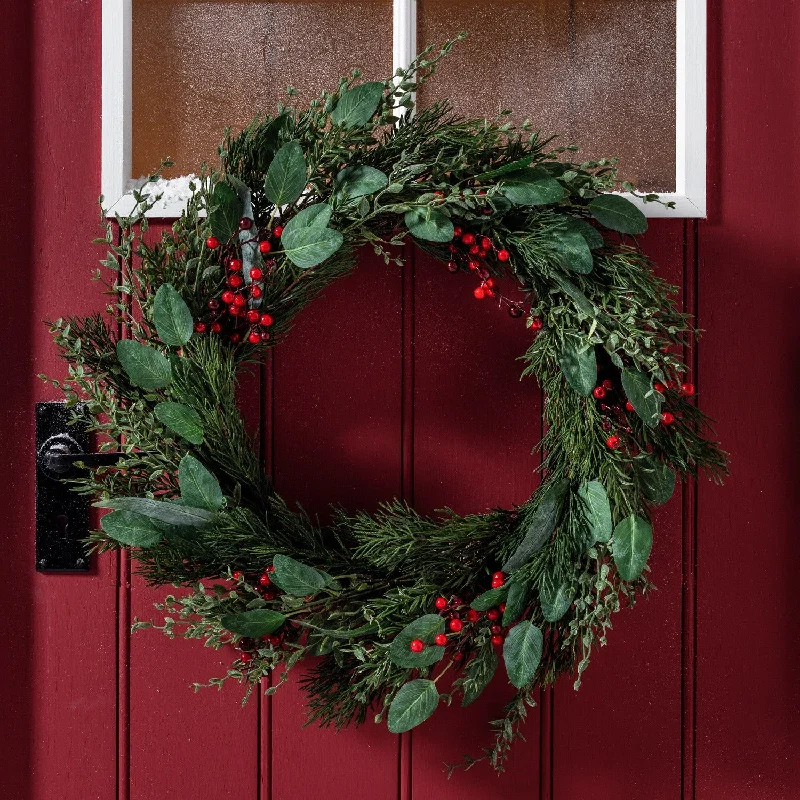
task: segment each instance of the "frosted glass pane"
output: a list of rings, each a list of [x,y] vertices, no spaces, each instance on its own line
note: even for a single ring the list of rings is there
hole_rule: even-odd
[[[167,155],[176,163],[170,175],[187,174],[197,170],[203,160],[213,162],[226,125],[239,129],[261,111],[274,112],[278,102],[286,100],[285,87],[291,85],[300,92],[297,102],[307,101],[325,88],[335,88],[338,78],[358,66],[371,78],[384,78],[392,73],[392,0],[358,0],[303,2],[206,2],[202,0],[133,0],[133,177],[148,174]]]
[[[419,0],[418,38],[422,46],[438,43],[465,28],[471,34],[445,61],[433,81],[420,92],[420,104],[448,98],[460,114],[483,117],[500,107],[512,109],[517,123],[527,118],[545,134],[560,133],[559,143],[580,145],[579,159],[619,156],[622,176],[646,190],[675,191],[675,0],[423,0]]]

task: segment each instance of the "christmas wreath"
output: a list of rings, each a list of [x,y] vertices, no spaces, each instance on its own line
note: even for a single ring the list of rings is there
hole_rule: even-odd
[[[441,702],[470,704],[492,680],[501,657],[509,680],[517,690],[483,755],[499,770],[539,688],[572,671],[579,680],[595,646],[604,644],[612,614],[648,590],[647,565],[652,543],[650,508],[669,499],[676,481],[703,470],[717,480],[726,472],[726,456],[708,436],[707,418],[696,407],[680,353],[695,332],[633,238],[648,227],[640,209],[620,195],[614,161],[570,163],[570,148],[553,149],[526,124],[514,127],[503,113],[493,120],[457,118],[445,102],[414,110],[414,92],[453,43],[437,52],[426,50],[410,67],[381,82],[360,82],[357,71],[302,110],[289,106],[254,121],[219,147],[220,168],[197,177],[185,213],[159,238],[147,237],[147,213],[157,198],[143,190],[134,193],[136,209],[106,227],[104,268],[115,271],[106,315],[56,321],[51,330],[70,371],[58,385],[102,441],[101,450],[123,450],[121,462],[85,471],[74,483],[108,512],[91,538],[94,549],[129,548],[148,582],[189,589],[164,601],[163,633],[201,639],[209,646],[235,648],[226,678],[245,682],[248,693],[276,668],[283,675],[266,690],[273,693],[299,661],[317,656],[302,677],[311,720],[338,727],[374,716],[399,734],[426,720]],[[299,309],[354,266],[356,251],[368,244],[389,263],[407,237],[471,283],[476,299],[493,301],[531,331],[523,374],[534,376],[546,395],[540,488],[521,507],[460,516],[447,510],[433,520],[394,500],[372,514],[335,511],[326,525],[291,507],[273,489],[236,405],[237,372],[282,339]],[[515,279],[517,299],[503,291],[502,278]]]

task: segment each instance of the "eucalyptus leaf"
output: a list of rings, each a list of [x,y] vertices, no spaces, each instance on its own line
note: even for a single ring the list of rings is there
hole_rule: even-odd
[[[152,347],[135,340],[124,339],[117,342],[116,349],[118,359],[133,385],[148,390],[163,388],[170,384],[172,378],[170,362],[161,352]]]
[[[672,496],[676,483],[676,474],[673,469],[653,456],[648,456],[636,462],[636,469],[642,492],[645,498],[656,505],[664,505]]]
[[[434,637],[445,631],[445,619],[437,614],[428,614],[406,625],[393,639],[389,651],[389,658],[395,665],[406,668],[416,668],[430,666],[439,661],[444,656],[445,648],[434,644]],[[415,639],[419,639],[425,643],[425,649],[418,653],[411,651],[410,644]]]
[[[154,298],[153,313],[153,318],[158,336],[165,344],[176,347],[186,344],[192,336],[194,323],[190,309],[181,296],[170,283],[165,283],[159,287]]]
[[[612,535],[613,523],[609,500],[603,485],[598,481],[586,481],[578,488],[578,495],[585,520],[588,528],[590,541],[586,542],[588,547],[598,541],[607,542]]]
[[[557,202],[563,198],[564,189],[556,179],[537,170],[530,169],[511,173],[505,177],[500,185],[500,191],[513,205],[530,206],[544,205]]]
[[[497,668],[499,660],[494,651],[490,650],[486,658],[477,657],[472,659],[466,667],[463,689],[462,707],[466,707],[476,700],[492,680]]]
[[[347,201],[373,194],[387,186],[389,180],[386,174],[376,168],[366,165],[356,165],[346,167],[338,173],[334,181],[335,194],[340,200]]]
[[[558,285],[564,293],[572,299],[575,305],[582,313],[588,317],[594,317],[596,313],[595,306],[577,286],[564,276],[554,271],[553,279]]]
[[[552,481],[543,489],[539,500],[533,511],[526,519],[527,527],[525,536],[512,555],[503,565],[502,570],[507,573],[511,573],[522,566],[537,552],[542,548],[552,534],[558,524],[564,499],[569,483],[566,479]]]
[[[439,694],[434,682],[426,679],[417,679],[403,685],[392,701],[389,709],[387,722],[389,730],[393,733],[398,734],[406,732],[417,726],[429,718],[435,711],[439,701]]]
[[[285,227],[282,235],[282,239],[286,236],[287,232],[291,236],[294,232],[304,228],[314,227],[319,228],[326,228],[330,221],[332,214],[332,209],[330,205],[326,203],[316,203],[303,209],[288,221]]]
[[[286,617],[281,613],[268,609],[255,609],[248,611],[226,615],[220,618],[220,625],[230,632],[244,637],[257,639],[271,634],[278,630],[286,621]]]
[[[647,219],[640,209],[627,199],[619,195],[611,194],[601,194],[590,202],[588,208],[593,217],[599,222],[606,227],[619,232],[632,235],[645,233],[648,226]]]
[[[582,235],[591,251],[605,246],[605,241],[600,231],[584,219],[569,216],[567,224],[568,230],[576,231]]]
[[[288,594],[294,596],[303,597],[315,594],[327,586],[325,577],[321,572],[286,555],[278,554],[273,558],[274,571],[271,575],[272,582]]]
[[[223,243],[228,241],[239,229],[239,224],[243,211],[242,202],[234,188],[225,181],[218,181],[214,187],[211,199],[211,208],[208,218],[212,233]]]
[[[580,340],[577,336],[570,335],[565,338],[559,361],[567,383],[581,396],[585,397],[590,395],[597,382],[597,366],[595,350],[594,346]]]
[[[652,380],[648,374],[639,370],[631,368],[625,368],[621,374],[621,381],[627,398],[633,406],[636,413],[649,427],[654,427],[659,423],[661,404],[663,400],[662,395],[653,388]]]
[[[540,662],[543,645],[542,631],[527,620],[516,624],[509,632],[505,640],[503,648],[503,657],[510,682],[519,689],[528,685],[533,678]]]
[[[131,511],[117,510],[105,515],[100,521],[101,528],[108,536],[129,547],[147,548],[157,544],[165,535],[164,529],[151,518]]]
[[[296,228],[291,231],[284,231],[281,241],[287,258],[298,267],[305,269],[313,267],[321,263],[338,251],[344,241],[341,233],[330,228],[311,226],[310,227]]]
[[[202,444],[204,437],[204,432],[201,418],[195,410],[181,403],[166,401],[155,404],[154,413],[157,419],[171,431],[184,438],[191,443],[197,445]]]
[[[100,508],[109,508],[122,511],[131,511],[169,525],[192,527],[200,528],[205,526],[214,515],[206,509],[193,507],[172,502],[136,497],[121,497],[95,502],[94,506]]]
[[[587,240],[578,230],[558,230],[554,231],[554,249],[560,264],[563,268],[579,274],[587,274],[591,272],[593,267],[593,258]]]
[[[431,207],[425,208],[415,208],[406,212],[404,218],[406,226],[411,234],[416,238],[428,241],[445,243],[452,240],[454,232],[454,227],[450,218],[440,211]]]
[[[563,584],[556,586],[551,585],[549,581],[543,581],[539,593],[540,603],[544,619],[549,622],[555,622],[561,619],[571,606],[575,595],[575,588],[570,584]]]
[[[178,480],[182,500],[189,505],[211,511],[217,511],[223,505],[223,496],[219,483],[210,471],[203,466],[199,460],[192,456],[187,454],[179,461]]]
[[[619,573],[624,581],[633,581],[639,578],[648,560],[652,547],[652,527],[647,521],[635,515],[631,515],[619,523],[614,530],[612,545],[612,554]]]
[[[508,586],[506,585],[501,587],[489,590],[483,593],[474,599],[471,604],[472,609],[480,611],[488,611],[503,602],[508,592]]]
[[[530,593],[530,588],[526,580],[513,580],[509,583],[505,611],[504,609],[502,620],[503,626],[509,626],[518,620],[524,612],[528,604]]]
[[[292,141],[285,144],[278,150],[271,162],[265,178],[264,190],[267,197],[272,203],[279,207],[293,203],[300,197],[308,182],[308,170],[301,146],[296,142]]]
[[[384,84],[380,82],[368,82],[351,87],[342,94],[331,113],[331,119],[334,125],[339,125],[349,128],[366,126],[377,109],[384,92]]]

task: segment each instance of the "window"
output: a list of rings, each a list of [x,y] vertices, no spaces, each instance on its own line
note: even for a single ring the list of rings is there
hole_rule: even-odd
[[[621,175],[644,191],[656,191],[677,204],[674,212],[652,203],[643,207],[649,216],[705,216],[705,0],[396,0],[220,0],[105,0],[103,7],[103,195],[116,212],[131,206],[124,196],[138,177],[148,174],[168,155],[174,161],[162,204],[152,215],[178,215],[187,181],[178,177],[196,171],[204,160],[213,163],[224,126],[241,127],[261,111],[272,112],[291,83],[302,101],[335,84],[339,76],[358,66],[371,78],[386,76],[428,44],[436,44],[465,28],[472,33],[446,60],[436,78],[419,92],[420,105],[447,97],[460,114],[482,116],[503,107],[525,115],[545,134],[559,133],[559,143],[580,145],[579,159],[618,155]]]

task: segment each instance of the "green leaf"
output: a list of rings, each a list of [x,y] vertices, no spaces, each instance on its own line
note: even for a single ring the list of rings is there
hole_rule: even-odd
[[[172,380],[170,362],[162,353],[154,348],[137,341],[125,339],[117,341],[116,350],[118,359],[133,385],[145,389],[152,390],[166,387]]]
[[[584,314],[589,317],[595,317],[595,306],[578,287],[565,277],[554,271],[553,279],[565,294],[569,296],[573,301],[576,307]]]
[[[542,491],[539,501],[531,515],[527,519],[527,531],[522,541],[512,555],[502,567],[502,571],[508,573],[512,572],[524,565],[532,556],[542,548],[554,531],[559,519],[563,502],[569,483],[566,479],[551,481]]]
[[[417,726],[429,718],[436,709],[439,701],[438,691],[433,681],[422,679],[417,679],[404,685],[399,691],[392,701],[388,713],[388,729],[393,733],[398,734],[406,732]]]
[[[271,575],[272,581],[289,595],[303,597],[315,594],[326,587],[326,580],[324,575],[314,568],[306,565],[286,555],[279,554],[274,556],[273,563],[275,570]]]
[[[557,586],[550,585],[549,581],[543,581],[539,593],[539,598],[544,619],[549,622],[555,622],[562,618],[569,609],[572,604],[575,594],[574,587],[569,584],[564,584]]]
[[[381,100],[384,90],[384,84],[380,82],[368,82],[353,87],[343,93],[339,99],[331,114],[331,119],[334,125],[340,125],[348,128],[365,126],[369,123]]]
[[[521,159],[506,163],[494,169],[477,175],[476,179],[484,182],[488,179],[511,173],[516,173],[530,165],[535,156],[530,154]]]
[[[626,234],[641,234],[645,232],[648,226],[647,219],[640,209],[624,197],[612,194],[602,194],[591,201],[588,207],[590,212],[595,219],[607,228]]]
[[[495,652],[491,649],[485,657],[478,656],[470,661],[465,671],[463,690],[462,707],[466,707],[476,700],[492,680],[497,668],[499,660]]]
[[[181,499],[191,506],[205,509],[209,511],[217,511],[223,505],[223,496],[219,483],[212,473],[203,466],[199,460],[192,456],[187,454],[180,460],[178,472],[178,479],[181,495]]]
[[[209,214],[209,222],[213,234],[223,243],[227,242],[239,229],[239,222],[242,216],[243,210],[242,202],[237,193],[229,184],[223,181],[219,181],[215,185],[212,193],[211,202],[212,209]]]
[[[288,232],[291,237],[293,232],[306,228],[312,227],[317,228],[326,228],[330,221],[332,213],[332,207],[326,203],[317,203],[303,209],[290,219],[286,225],[282,237]]]
[[[170,283],[161,284],[155,295],[153,310],[153,318],[158,336],[165,344],[176,347],[182,346],[188,342],[193,332],[193,318],[189,308],[181,296]]]
[[[341,200],[351,200],[373,194],[386,186],[389,182],[386,174],[373,167],[365,165],[347,166],[337,174],[334,183],[336,196]]]
[[[557,202],[563,198],[564,190],[560,183],[552,177],[537,170],[530,169],[512,173],[500,184],[500,190],[505,197],[515,205],[530,206],[544,205]]]
[[[666,464],[649,455],[636,463],[636,468],[642,492],[645,498],[656,505],[662,505],[670,499],[674,491],[676,483],[676,472]]]
[[[155,405],[154,410],[155,417],[170,430],[195,445],[203,444],[204,432],[201,418],[195,410],[181,403],[165,401]]]
[[[595,227],[585,220],[580,218],[569,217],[567,223],[567,229],[576,231],[582,235],[591,250],[599,249],[605,246],[605,242],[603,236]]]
[[[652,548],[652,527],[647,521],[634,514],[619,523],[614,530],[612,546],[612,554],[619,573],[623,580],[628,581],[636,580],[641,574],[646,564]]]
[[[564,339],[563,349],[559,359],[561,367],[568,384],[581,396],[585,397],[590,395],[597,382],[597,365],[594,345],[584,342],[576,336],[571,335]]]
[[[579,487],[578,492],[584,516],[589,532],[589,539],[587,547],[598,541],[607,542],[612,535],[613,523],[609,500],[603,485],[598,481],[586,481]]]
[[[471,604],[472,609],[480,611],[486,611],[491,609],[503,602],[508,592],[508,585],[486,591],[474,599]]]
[[[651,378],[647,373],[631,368],[622,370],[621,381],[627,398],[633,406],[638,416],[650,427],[654,427],[659,423],[661,404],[663,400],[662,395],[653,388]]]
[[[127,497],[120,497],[97,502],[93,506],[100,508],[109,508],[122,511],[131,511],[170,525],[203,528],[214,515],[206,509],[191,507],[173,502],[153,500],[149,498]]]
[[[434,644],[434,636],[445,631],[445,619],[437,614],[428,614],[406,625],[394,638],[389,649],[389,658],[395,665],[406,668],[416,668],[430,666],[437,662],[444,656],[445,648]],[[416,653],[410,650],[410,642],[415,639],[420,639],[427,645],[421,653]]]
[[[101,528],[107,535],[123,544],[131,547],[148,548],[158,543],[165,535],[165,530],[150,518],[136,512],[118,510],[104,516],[100,522]]]
[[[404,220],[409,232],[415,237],[426,241],[441,242],[450,242],[453,237],[454,227],[452,221],[442,212],[430,207],[412,209],[405,213]]]
[[[523,621],[510,630],[505,640],[503,648],[503,655],[509,679],[514,686],[519,689],[523,688],[532,680],[541,659],[543,643],[542,631],[529,621]]]
[[[587,241],[580,232],[572,230],[555,230],[554,248],[562,267],[576,273],[583,274],[589,274],[593,267],[593,258]]]
[[[245,637],[257,639],[272,634],[282,626],[286,619],[283,614],[269,609],[256,609],[248,611],[223,616],[220,620],[222,627],[231,632]]]
[[[297,266],[303,269],[314,267],[324,261],[338,251],[344,241],[341,233],[332,229],[324,227],[311,226],[295,228],[291,231],[284,231],[281,240],[287,258]]]
[[[264,189],[267,198],[278,207],[294,203],[300,196],[307,185],[308,179],[307,167],[301,146],[296,142],[292,141],[285,144],[278,150],[271,162],[266,175]]]
[[[509,582],[509,587],[505,610],[503,614],[502,622],[503,626],[509,626],[518,620],[522,615],[528,604],[530,589],[527,581],[517,580]]]

